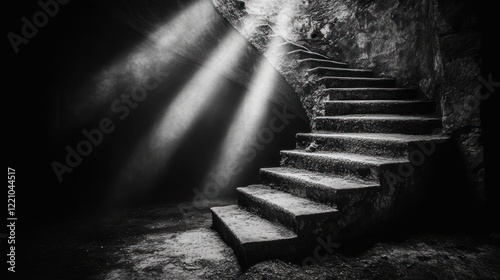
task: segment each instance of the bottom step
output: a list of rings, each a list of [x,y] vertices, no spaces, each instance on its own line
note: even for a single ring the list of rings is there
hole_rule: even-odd
[[[299,257],[298,236],[293,232],[281,225],[273,223],[247,211],[234,204],[229,206],[215,207],[211,208],[213,220],[213,227],[222,237],[226,243],[232,247],[242,266],[247,267],[259,262],[272,259],[282,259],[294,261]]]

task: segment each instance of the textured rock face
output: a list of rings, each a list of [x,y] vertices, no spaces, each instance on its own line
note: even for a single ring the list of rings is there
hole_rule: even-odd
[[[476,200],[481,207],[485,203],[485,197],[483,151],[483,145],[480,140],[481,135],[480,102],[485,101],[484,95],[485,89],[479,81],[480,69],[480,37],[478,31],[478,20],[475,6],[465,1],[458,1],[441,0],[434,1],[435,13],[435,21],[443,70],[442,76],[443,86],[439,93],[442,110],[444,131],[452,135],[460,159],[467,178],[467,184],[475,195]]]
[[[464,1],[432,0],[393,0],[381,1],[359,0],[322,1],[302,0],[275,1],[263,0],[231,0],[227,1],[213,0],[220,12],[265,55],[287,80],[299,96],[310,119],[323,114],[323,102],[327,97],[318,83],[318,77],[305,72],[299,65],[270,50],[269,29],[288,41],[299,44],[338,61],[347,62],[350,68],[365,68],[373,70],[377,76],[394,77],[399,86],[413,87],[421,94],[440,103],[444,132],[453,136],[459,159],[466,174],[468,186],[475,192],[477,201],[482,204],[484,187],[483,148],[479,140],[481,135],[479,106],[485,91],[477,78],[480,73],[479,62],[479,39],[477,15],[473,5]],[[266,23],[272,27],[263,28]]]
[[[257,17],[265,18],[274,24],[273,28],[285,39],[301,44],[312,50],[319,52],[339,61],[347,62],[350,67],[374,69],[378,75],[396,77],[401,85],[417,87],[428,96],[434,96],[436,89],[440,84],[437,78],[442,71],[434,22],[433,6],[431,1],[399,1],[395,0],[383,1],[350,0],[338,1],[271,1],[281,3],[275,6],[269,5],[268,1],[249,1],[245,6],[247,14]]]
[[[434,95],[435,89],[439,84],[436,78],[441,69],[441,65],[437,51],[437,41],[432,20],[432,3],[428,1],[399,1],[395,0],[381,1],[349,0],[345,1],[301,1],[296,8],[298,15],[291,17],[291,24],[286,26],[277,26],[277,30],[284,34],[286,38],[299,42],[312,49],[338,60],[347,62],[351,67],[373,69],[378,75],[396,77],[401,85],[417,87],[428,96]]]

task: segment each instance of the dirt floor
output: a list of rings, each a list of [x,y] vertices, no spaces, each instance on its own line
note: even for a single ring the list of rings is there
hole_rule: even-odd
[[[41,229],[35,232],[29,242],[30,253],[22,267],[27,267],[27,279],[500,279],[500,237],[495,233],[467,234],[463,233],[445,234],[433,232],[410,232],[396,238],[388,237],[374,242],[343,244],[330,254],[320,253],[328,257],[323,261],[304,266],[278,261],[269,261],[258,264],[242,272],[232,251],[211,228],[211,216],[208,207],[198,210],[188,208],[188,216],[183,216],[176,205],[117,211],[99,220],[80,220]],[[215,201],[213,205],[227,205],[233,201]]]

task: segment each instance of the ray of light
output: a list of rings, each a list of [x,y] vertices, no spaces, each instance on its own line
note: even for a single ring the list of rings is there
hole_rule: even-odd
[[[279,74],[276,70],[266,59],[262,58],[254,76],[242,102],[237,111],[234,119],[222,145],[222,151],[215,165],[215,169],[222,170],[229,166],[238,166],[243,167],[245,148],[251,146],[253,141],[257,141],[257,137],[258,131],[269,108],[267,105],[274,91],[277,78]]]
[[[171,61],[175,59],[178,55],[189,55],[196,46],[197,40],[209,31],[209,28],[214,25],[216,19],[211,11],[211,7],[207,1],[197,0],[181,10],[172,18],[165,23],[155,28],[151,33],[147,34],[148,39],[137,46],[124,57],[120,57],[119,60],[114,62],[98,73],[94,78],[94,85],[93,94],[89,95],[92,104],[106,104],[116,97],[119,85],[124,82],[133,85],[140,84],[161,66],[169,66]],[[193,18],[198,19],[193,22]]]
[[[273,95],[279,74],[275,68],[267,60],[263,58],[260,63],[253,78],[245,97],[238,109],[230,128],[227,133],[223,142],[220,154],[205,180],[207,186],[214,177],[226,176],[224,180],[219,180],[215,184],[223,182],[227,185],[217,186],[221,188],[227,187],[231,178],[234,179],[238,176],[233,170],[243,170],[252,158],[252,155],[248,153],[249,149],[253,149],[256,154],[256,147],[270,142],[277,131],[273,131],[271,127],[262,127],[264,119],[269,108],[266,104],[268,100],[273,100]],[[281,10],[276,16],[278,26],[285,26],[289,23],[295,8],[293,5],[285,5],[285,8]],[[269,42],[268,47],[264,56],[272,60],[277,45],[282,42],[276,37]],[[258,143],[259,137],[264,139],[262,143]]]
[[[208,113],[212,103],[223,85],[221,78],[229,73],[237,64],[248,43],[240,34],[232,30],[221,40],[204,65],[188,82],[179,92],[147,135],[144,136],[130,156],[116,182],[115,196],[127,195],[136,188],[148,185],[165,169],[171,157],[198,119]],[[216,168],[223,168],[229,164],[243,165],[242,160],[241,150],[251,144],[247,139],[254,139],[266,114],[267,102],[272,95],[278,73],[269,62],[263,59],[258,65],[243,101],[237,111],[234,119],[222,144],[223,149],[215,164]],[[186,30],[186,24],[182,22],[170,24],[170,28],[161,28],[150,36],[156,44],[153,50],[162,49],[167,49],[171,46],[185,46],[185,42],[196,41],[199,37],[203,36],[203,32],[194,33]],[[139,65],[146,65],[157,58],[144,53],[134,53],[132,61],[145,61]],[[129,183],[136,182],[138,177],[142,181],[140,185]],[[175,30],[181,30],[186,33],[181,35]],[[179,42],[178,36],[184,36],[183,41]]]
[[[160,120],[156,123],[149,134],[145,136],[131,156],[122,173],[122,182],[133,181],[134,177],[138,177],[152,180],[168,163],[170,157],[197,119],[208,113],[213,101],[223,85],[222,81],[224,72],[229,71],[236,66],[247,43],[236,31],[230,31],[214,50],[206,64],[197,72],[181,90],[174,100],[169,104]]]

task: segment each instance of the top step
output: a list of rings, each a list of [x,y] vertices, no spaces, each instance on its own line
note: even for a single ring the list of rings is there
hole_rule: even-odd
[[[305,47],[295,43],[288,41],[284,41],[284,42],[274,45],[274,47],[279,48],[281,48],[287,51],[288,52],[298,50],[302,50],[308,52],[310,52],[310,50]]]

